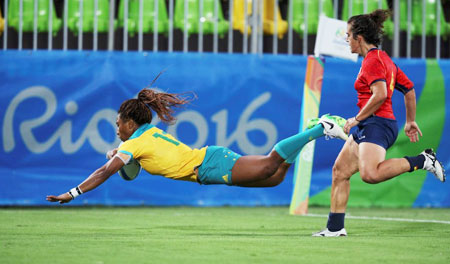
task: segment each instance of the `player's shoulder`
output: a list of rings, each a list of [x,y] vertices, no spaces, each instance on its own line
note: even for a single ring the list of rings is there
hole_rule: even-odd
[[[131,136],[127,141],[131,140],[135,140],[141,138],[146,135],[161,131],[160,130],[160,129],[155,126],[151,124],[147,123],[140,126]]]
[[[364,59],[362,67],[368,69],[373,69],[389,67],[394,64],[390,57],[384,51],[380,50],[372,50],[374,51],[368,53]]]
[[[149,124],[145,124],[141,126],[130,136],[130,138],[120,144],[121,147],[125,147],[137,145],[141,144],[140,142],[147,140],[146,135],[154,133],[160,130],[160,129],[153,125]]]

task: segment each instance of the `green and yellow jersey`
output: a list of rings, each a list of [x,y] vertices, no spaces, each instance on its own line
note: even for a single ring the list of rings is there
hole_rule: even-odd
[[[206,151],[206,147],[199,149],[193,149],[177,140],[171,135],[151,124],[144,124],[135,131],[132,136],[118,147],[118,152],[126,161],[130,158],[137,159],[140,163],[143,169],[154,175],[160,175],[171,179],[191,181],[197,181],[197,176],[194,169],[203,163]]]

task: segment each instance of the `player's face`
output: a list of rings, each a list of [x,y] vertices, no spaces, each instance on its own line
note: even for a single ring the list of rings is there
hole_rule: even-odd
[[[125,122],[120,118],[120,114],[118,114],[116,122],[117,128],[117,136],[123,141],[124,141],[128,140],[135,131],[136,129],[135,121],[129,120]]]
[[[353,38],[353,34],[351,30],[352,25],[351,24],[347,24],[347,36],[346,40],[349,45],[351,53],[358,53],[358,51],[359,43],[357,39],[356,40]]]

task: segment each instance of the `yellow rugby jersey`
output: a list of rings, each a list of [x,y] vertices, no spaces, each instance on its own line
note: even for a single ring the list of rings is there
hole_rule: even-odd
[[[144,124],[135,131],[131,137],[119,146],[118,152],[126,154],[139,161],[143,169],[154,175],[161,175],[165,177],[178,180],[197,181],[197,176],[193,170],[203,162],[206,152],[206,147],[199,149],[192,149],[188,146],[177,140],[171,135],[151,124]]]

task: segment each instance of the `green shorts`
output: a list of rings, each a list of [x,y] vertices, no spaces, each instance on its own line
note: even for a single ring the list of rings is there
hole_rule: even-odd
[[[232,169],[235,163],[241,156],[227,148],[223,147],[215,146],[211,146],[207,148],[205,157],[202,163],[198,169],[198,182],[205,185],[210,184],[223,184],[232,185]]]

